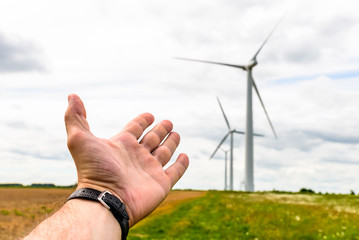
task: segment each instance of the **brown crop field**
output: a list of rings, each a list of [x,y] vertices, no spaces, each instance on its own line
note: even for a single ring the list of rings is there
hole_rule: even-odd
[[[30,231],[39,223],[62,206],[67,198],[75,189],[38,188],[0,188],[0,240],[18,239],[25,236]],[[155,216],[170,211],[178,204],[187,200],[199,197],[204,196],[205,192],[195,191],[172,191],[166,199],[155,212],[150,215]],[[137,224],[139,225],[143,224],[146,220]]]

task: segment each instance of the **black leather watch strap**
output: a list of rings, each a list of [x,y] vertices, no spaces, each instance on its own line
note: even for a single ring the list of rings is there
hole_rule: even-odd
[[[71,195],[67,200],[75,199],[77,198],[91,200],[100,202],[103,206],[109,209],[120,224],[122,232],[122,240],[126,240],[129,230],[129,217],[126,211],[126,207],[118,198],[107,191],[101,192],[97,190],[89,188],[82,188],[77,190],[73,193]]]

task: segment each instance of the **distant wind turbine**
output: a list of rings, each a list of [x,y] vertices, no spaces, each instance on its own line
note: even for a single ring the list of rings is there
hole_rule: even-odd
[[[212,159],[218,150],[225,141],[226,140],[229,135],[230,137],[230,179],[229,190],[233,190],[233,135],[234,133],[241,134],[245,134],[245,133],[241,131],[237,131],[236,129],[232,129],[230,125],[226,115],[224,111],[220,101],[218,97],[217,96],[217,100],[220,107],[227,126],[228,127],[228,131],[227,133],[220,142],[219,144],[213,153],[210,157],[210,159]],[[264,135],[258,134],[254,134],[253,135],[258,136],[262,136]],[[225,164],[226,166],[226,161]]]
[[[228,190],[228,166],[227,162],[228,156],[227,158],[228,154],[228,153],[230,150],[231,149],[225,150],[221,148],[220,148],[225,154],[225,167],[224,180],[225,178],[224,183],[224,189],[225,191]]]
[[[236,68],[239,68],[247,72],[247,98],[246,121],[246,138],[245,165],[245,191],[254,191],[254,178],[253,143],[253,124],[252,101],[252,87],[254,88],[262,106],[274,135],[277,139],[277,135],[267,112],[254,80],[252,76],[252,69],[258,64],[257,57],[260,52],[271,36],[279,25],[284,16],[283,16],[276,25],[264,41],[260,47],[252,58],[247,65],[239,65],[217,62],[201,60],[192,59],[184,58],[177,58],[175,59],[183,60],[200,62],[219,65]]]

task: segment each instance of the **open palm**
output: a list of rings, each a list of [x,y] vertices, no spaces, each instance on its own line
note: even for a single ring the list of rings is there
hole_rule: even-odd
[[[68,146],[76,165],[78,174],[78,188],[89,187],[102,191],[107,190],[116,195],[123,201],[130,217],[130,227],[153,211],[165,198],[173,186],[180,178],[184,173],[188,166],[189,162],[187,155],[181,153],[175,163],[165,170],[163,168],[171,158],[180,141],[180,137],[176,132],[171,132],[173,127],[171,122],[167,120],[160,122],[147,133],[144,136],[140,142],[138,141],[144,131],[154,122],[154,118],[150,113],[145,113],[140,115],[128,123],[121,132],[109,139],[102,139],[95,136],[90,132],[89,124],[86,119],[86,112],[83,104],[80,98],[73,94],[68,97],[69,105],[65,115],[65,120],[68,137]]]

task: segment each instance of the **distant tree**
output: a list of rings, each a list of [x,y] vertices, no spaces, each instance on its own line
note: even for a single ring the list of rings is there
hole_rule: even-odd
[[[18,183],[3,183],[5,184],[0,184],[0,187],[23,187],[23,185]]]
[[[299,192],[301,193],[305,193],[314,194],[315,192],[313,190],[304,188],[301,188]]]
[[[31,187],[43,187],[47,188],[56,187],[55,184],[49,183],[34,183],[29,186]]]
[[[352,190],[350,190],[350,195],[355,195],[355,192]]]

